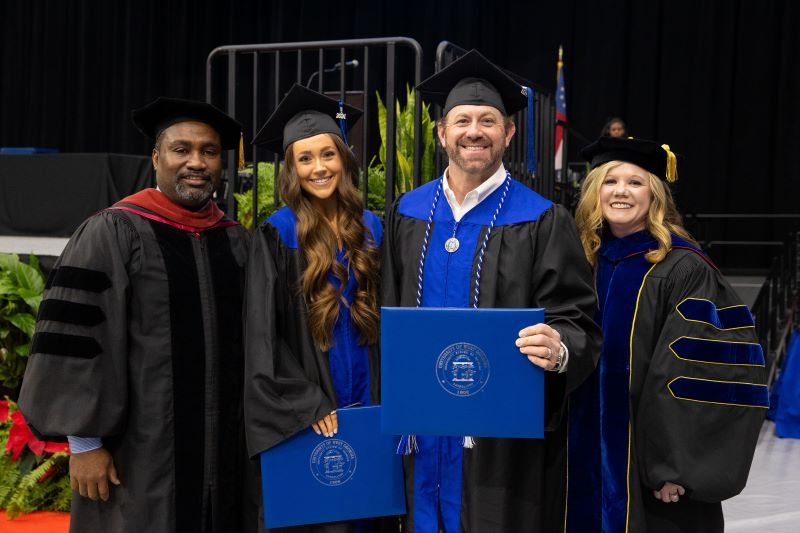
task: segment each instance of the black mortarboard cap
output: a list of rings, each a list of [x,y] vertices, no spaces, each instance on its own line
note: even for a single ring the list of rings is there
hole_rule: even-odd
[[[204,102],[166,97],[160,97],[147,105],[131,112],[132,119],[137,128],[145,135],[154,139],[165,129],[174,124],[186,121],[196,121],[205,123],[215,129],[219,135],[222,149],[233,149],[239,146],[242,133],[242,127],[237,121],[213,105]]]
[[[602,137],[581,150],[581,154],[590,164],[594,168],[610,161],[620,161],[632,163],[671,183],[677,181],[677,157],[666,144],[660,145],[653,141],[641,139],[627,138]]]
[[[428,98],[426,99],[443,107],[444,116],[454,107],[460,105],[485,105],[497,108],[503,115],[508,116],[526,107],[528,101],[525,87],[487,59],[477,51],[473,49],[437,73],[423,81],[415,88]]]
[[[283,154],[287,146],[298,140],[324,133],[337,135],[346,142],[342,125],[346,123],[344,129],[348,129],[361,117],[361,110],[328,97],[298,84],[294,84],[290,90],[255,136],[253,144],[262,145],[269,150],[278,154]]]

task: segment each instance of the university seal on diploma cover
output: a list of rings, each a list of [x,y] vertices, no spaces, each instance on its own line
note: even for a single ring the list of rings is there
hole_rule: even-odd
[[[336,486],[344,484],[352,478],[357,466],[357,458],[354,448],[344,440],[334,438],[325,440],[317,445],[313,450],[310,456],[310,466],[312,474],[317,481],[328,486]]]
[[[437,380],[445,391],[455,396],[466,397],[476,394],[482,390],[489,380],[491,374],[489,361],[485,353],[476,345],[464,342],[458,342],[450,345],[442,351],[437,360],[436,365]]]

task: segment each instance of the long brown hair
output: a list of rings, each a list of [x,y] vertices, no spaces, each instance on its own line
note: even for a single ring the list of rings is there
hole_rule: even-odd
[[[307,265],[303,274],[301,290],[308,308],[310,333],[318,347],[325,352],[331,348],[333,330],[340,308],[344,301],[342,295],[348,279],[347,269],[336,260],[337,237],[330,225],[312,204],[301,188],[294,163],[293,145],[288,145],[285,154],[285,163],[278,177],[278,186],[281,197],[292,210],[297,218],[297,234],[299,246],[305,258]],[[357,283],[352,304],[349,309],[351,318],[360,334],[360,342],[364,344],[376,344],[379,337],[378,287],[379,279],[379,253],[372,235],[367,233],[363,219],[363,203],[354,182],[358,174],[358,164],[351,151],[337,135],[330,135],[342,160],[343,170],[336,191],[338,201],[336,226]],[[340,290],[336,290],[327,277],[331,271],[340,282]]]
[[[651,192],[651,200],[646,223],[646,229],[657,241],[659,247],[648,252],[645,256],[650,263],[660,263],[671,249],[671,232],[696,245],[696,240],[684,229],[681,217],[678,212],[670,190],[661,179],[651,173],[647,173]],[[601,244],[604,222],[600,200],[600,189],[609,171],[624,163],[623,161],[612,161],[603,164],[589,172],[582,185],[580,200],[576,209],[575,220],[586,257],[592,266],[596,266],[598,250]]]

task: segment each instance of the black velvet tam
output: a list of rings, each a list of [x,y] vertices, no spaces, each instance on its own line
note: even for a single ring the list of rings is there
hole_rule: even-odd
[[[590,164],[594,168],[611,161],[620,161],[632,163],[665,180],[673,183],[677,178],[677,156],[670,150],[668,145],[660,145],[653,141],[641,139],[625,138],[602,137],[581,150],[581,154]]]
[[[160,97],[144,107],[132,111],[132,119],[137,128],[145,135],[154,140],[165,129],[177,123],[187,121],[195,121],[205,123],[215,129],[219,135],[222,149],[233,149],[238,147],[242,132],[242,127],[240,123],[213,105],[203,102],[167,97]]]

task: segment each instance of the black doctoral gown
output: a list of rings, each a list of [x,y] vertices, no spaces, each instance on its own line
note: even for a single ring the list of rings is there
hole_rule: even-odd
[[[99,437],[112,456],[122,485],[111,486],[109,501],[93,501],[74,493],[71,514],[71,532],[177,533],[192,532],[224,533],[255,530],[256,518],[243,519],[245,472],[247,461],[242,428],[242,391],[243,357],[241,329],[241,310],[247,242],[244,229],[226,218],[205,229],[186,227],[139,205],[141,196],[136,195],[88,219],[74,234],[49,276],[18,404],[34,433],[49,438],[70,436]],[[160,194],[151,189],[138,195]]]
[[[456,223],[442,192],[433,208],[441,178],[401,196],[389,212],[385,227],[382,281],[382,306],[417,306],[421,251],[430,227],[422,276],[421,301],[422,306],[471,307],[474,300],[476,275],[480,264],[479,307],[502,308],[545,308],[545,322],[559,331],[570,353],[567,372],[545,374],[545,440],[476,438],[474,448],[462,449],[459,438],[455,443],[418,437],[420,451],[406,459],[407,500],[409,505],[408,529],[419,532],[438,531],[438,521],[447,533],[456,528],[468,532],[551,532],[563,522],[566,470],[566,417],[562,416],[567,394],[592,372],[599,352],[600,332],[591,317],[596,301],[589,267],[580,245],[572,217],[563,209],[512,179],[496,190]],[[453,235],[461,242],[456,252],[445,252],[444,242]],[[492,218],[494,222],[481,262],[480,251]],[[435,446],[441,455],[429,460],[431,451],[424,446]],[[497,408],[513,409],[514,398],[508,398],[508,404]]]
[[[570,397],[569,482],[567,531],[577,533],[700,533],[723,532],[721,501],[739,493],[745,486],[760,428],[768,403],[764,354],[756,339],[753,317],[732,288],[699,248],[674,235],[671,250],[663,261],[655,265],[647,261],[644,254],[658,245],[646,230],[618,239],[606,237],[599,251],[597,277],[599,299],[598,320],[602,324],[604,343],[597,371]],[[657,501],[652,494],[666,482],[682,485],[687,492],[677,503]]]

